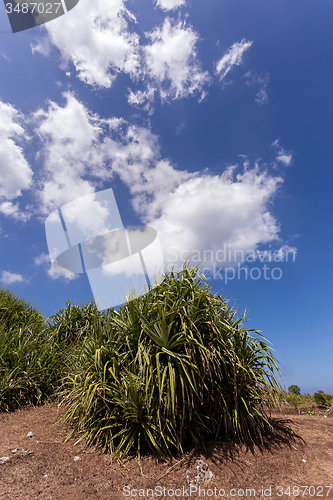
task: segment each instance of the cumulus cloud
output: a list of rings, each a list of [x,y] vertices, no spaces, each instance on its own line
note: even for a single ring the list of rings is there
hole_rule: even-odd
[[[242,64],[244,52],[248,50],[252,46],[253,42],[247,42],[244,38],[241,42],[237,42],[233,44],[223,57],[220,59],[216,65],[216,73],[221,81],[225,78],[225,77],[236,64],[238,66]]]
[[[175,179],[184,180],[184,173],[174,170],[168,161],[160,161],[158,138],[148,129],[128,124],[122,119],[104,120],[90,113],[88,109],[71,94],[65,94],[67,101],[63,108],[50,101],[47,111],[39,110],[35,115],[37,126],[36,130],[43,144],[40,156],[44,163],[38,193],[41,203],[41,211],[45,214],[65,204],[94,192],[96,187],[118,175],[130,188],[131,192],[137,196],[136,203],[140,205],[140,196],[145,197],[160,189],[159,184],[169,187],[174,185]]]
[[[19,274],[12,273],[7,271],[3,271],[1,277],[1,282],[5,285],[10,285],[17,282],[23,282],[25,281],[23,277]]]
[[[184,22],[176,22],[168,18],[164,21],[163,25],[144,35],[149,39],[148,44],[140,44],[140,36],[132,29],[136,23],[135,17],[125,6],[126,0],[111,0],[106,3],[102,0],[89,1],[81,0],[75,9],[58,19],[53,20],[52,25],[45,23],[45,29],[49,32],[45,39],[32,46],[32,51],[50,57],[54,46],[60,51],[63,69],[70,75],[68,66],[71,62],[76,70],[78,78],[88,84],[96,87],[110,88],[120,73],[128,74],[133,82],[143,82],[147,89],[135,91],[131,89],[128,100],[130,104],[143,106],[149,113],[152,109],[151,104],[155,91],[159,89],[162,100],[183,98],[198,92],[202,99],[205,95],[204,88],[210,81],[209,73],[201,70],[195,48],[199,35]],[[185,3],[184,0],[158,0],[158,5],[165,10],[174,9]]]
[[[36,131],[44,145],[39,158],[43,159],[44,167],[41,175],[39,197],[42,204],[42,212],[47,213],[72,200],[94,192],[94,188],[88,181],[83,178],[91,166],[92,170],[98,169],[101,163],[101,158],[98,152],[98,138],[101,131],[101,120],[96,119],[71,93],[64,93],[67,100],[66,106],[62,107],[51,101],[47,110],[40,110],[35,113],[34,118],[37,125]]]
[[[174,255],[181,264],[192,251],[203,252],[210,249],[215,253],[226,245],[233,250],[254,251],[261,245],[279,240],[279,224],[271,211],[271,202],[283,181],[281,177],[271,175],[257,163],[252,169],[248,160],[244,162],[243,169],[237,174],[237,165],[229,167],[222,175],[214,176],[205,171],[191,172],[175,169],[169,160],[161,158],[157,137],[148,129],[129,124],[120,119],[103,120],[92,114],[73,95],[67,94],[67,104],[62,108],[50,102],[48,111],[39,113],[39,133],[45,143],[44,150],[46,179],[42,187],[42,198],[47,206],[58,206],[95,191],[96,187],[102,187],[116,175],[128,187],[131,197],[130,202],[143,224],[154,227],[158,231],[166,263],[174,262]],[[277,156],[281,155],[282,148],[278,147]],[[66,122],[65,129],[59,126]]]
[[[50,55],[50,44],[55,45],[60,51],[64,64],[72,62],[81,80],[88,84],[109,89],[119,72],[126,72],[134,77],[139,65],[139,57],[137,51],[139,40],[138,35],[128,30],[128,22],[136,22],[134,16],[126,9],[124,0],[96,0],[92,2],[88,0],[81,0],[75,8],[64,16],[54,20],[51,24],[45,24],[48,34],[48,39],[43,41],[32,47],[33,52],[39,52],[44,55]]]
[[[156,4],[161,8],[166,11],[171,10],[177,9],[178,8],[186,3],[185,0],[156,0]]]
[[[205,251],[210,250],[215,254],[226,246],[233,251],[239,250],[245,253],[249,250],[255,250],[259,244],[264,244],[278,239],[279,224],[269,210],[268,206],[282,181],[281,177],[272,177],[266,171],[260,172],[255,168],[243,172],[234,177],[231,169],[219,176],[199,175],[182,183],[170,193],[165,193],[162,206],[158,199],[147,208],[148,218],[147,223],[157,230],[162,243],[166,262],[172,262],[183,263],[190,253],[195,252],[203,256]]]
[[[277,152],[276,157],[276,161],[280,162],[281,163],[285,166],[287,167],[291,165],[293,156],[291,152],[287,152],[285,149],[280,146],[279,141],[280,140],[277,140],[272,143],[272,145],[276,150]]]
[[[210,79],[208,72],[202,72],[197,57],[195,46],[199,37],[190,26],[186,26],[185,22],[174,23],[170,18],[166,18],[162,26],[145,35],[151,40],[151,43],[144,48],[145,56],[146,70],[150,78],[159,90],[162,100],[166,99],[170,97],[174,99],[185,97],[196,92],[201,93],[201,97],[204,97],[204,87],[209,83]]]
[[[31,189],[33,172],[24,156],[22,148],[16,142],[25,139],[29,139],[22,125],[23,117],[14,107],[9,104],[4,103],[0,101],[0,199],[3,198],[10,200],[14,199],[22,195],[22,190]]]

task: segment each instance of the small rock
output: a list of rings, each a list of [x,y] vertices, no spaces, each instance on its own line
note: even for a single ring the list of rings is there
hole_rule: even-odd
[[[14,454],[18,452],[23,451],[24,451],[24,448],[19,447],[17,448],[16,448],[10,451]]]
[[[81,460],[81,457],[77,456],[75,456],[74,459],[75,463],[76,462]]]
[[[27,434],[27,437],[32,437],[33,435],[33,434],[30,430]]]
[[[214,476],[212,472],[209,468],[207,464],[201,460],[198,460],[196,470],[197,468],[197,475],[193,478],[191,479],[187,470],[186,473],[186,479],[188,484],[196,484],[200,482],[208,483],[213,477]]]
[[[306,463],[306,460],[304,459],[301,460],[303,461],[301,462]]]
[[[0,464],[3,464],[9,461],[10,459],[10,457],[3,457],[1,458],[0,459]]]

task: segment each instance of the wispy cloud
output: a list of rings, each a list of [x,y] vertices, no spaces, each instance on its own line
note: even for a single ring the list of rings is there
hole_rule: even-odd
[[[267,87],[269,83],[269,76],[268,74],[260,76],[250,70],[243,76],[246,80],[246,84],[249,86],[255,86],[255,85],[259,86],[259,90],[256,95],[255,100],[258,104],[258,105],[262,105],[267,104],[269,100],[267,92]]]
[[[1,277],[1,282],[5,285],[10,285],[17,282],[25,282],[24,278],[19,274],[12,273],[7,271],[3,271]]]
[[[276,161],[277,161],[283,164],[284,166],[289,167],[292,163],[293,156],[292,152],[288,152],[283,148],[279,145],[279,140],[277,139],[271,144],[276,150]]]
[[[233,44],[223,57],[220,59],[216,65],[216,73],[221,81],[222,81],[235,65],[238,66],[242,64],[244,52],[248,50],[252,46],[253,42],[251,41],[249,42],[244,39],[240,42],[237,42]]]

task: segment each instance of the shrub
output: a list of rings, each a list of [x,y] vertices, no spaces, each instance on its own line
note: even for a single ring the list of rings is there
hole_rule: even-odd
[[[326,406],[329,402],[329,400],[327,400],[327,396],[330,396],[321,391],[321,390],[314,393],[314,400],[318,406]]]
[[[45,327],[44,320],[42,315],[33,304],[31,304],[24,300],[15,296],[11,291],[0,288],[0,326],[6,331],[10,331],[11,329],[15,329],[28,327],[34,329],[34,331],[39,331]]]
[[[68,367],[69,373],[60,392],[66,411],[61,421],[73,427],[67,438],[80,434],[80,439],[87,438],[87,446],[98,445],[105,451],[124,455],[135,450],[139,455],[148,449],[164,457],[175,451],[183,452],[183,446],[188,443],[196,445],[203,442],[204,438],[222,436],[237,437],[242,440],[262,438],[262,431],[273,427],[264,410],[265,404],[276,404],[280,387],[275,374],[277,364],[265,338],[257,331],[244,329],[245,313],[238,319],[235,311],[227,300],[211,293],[198,268],[189,269],[185,266],[180,273],[171,272],[160,285],[141,297],[131,300],[116,311],[111,310],[107,316],[94,318],[90,325],[89,334],[72,354]]]
[[[288,389],[289,394],[298,395],[300,395],[301,390],[299,386],[295,385],[291,385]]]
[[[42,316],[34,306],[16,297],[11,291],[0,290],[0,312],[1,316],[0,337],[0,411],[10,411],[20,406],[28,404],[38,404],[44,401],[52,394],[60,379],[62,354],[59,345],[52,334],[48,329]]]
[[[50,329],[54,331],[56,337],[59,342],[63,342],[67,345],[71,344],[80,339],[87,334],[91,325],[94,321],[96,317],[99,318],[106,316],[105,313],[100,313],[97,308],[93,303],[87,303],[81,306],[73,305],[68,302],[65,303],[67,307],[59,310],[49,318],[48,322]]]

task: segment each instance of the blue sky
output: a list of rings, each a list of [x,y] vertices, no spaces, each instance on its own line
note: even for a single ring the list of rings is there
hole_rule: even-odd
[[[39,27],[13,34],[4,7],[0,11],[0,285],[35,303],[48,317],[68,301],[78,304],[92,299],[92,292],[86,274],[67,276],[51,269],[45,233],[45,220],[55,209],[89,194],[112,187],[124,226],[147,225],[157,229],[167,267],[177,259],[178,268],[191,251],[195,265],[206,256],[205,268],[213,290],[234,299],[240,312],[249,311],[249,327],[259,329],[273,344],[287,385],[298,384],[303,393],[321,389],[333,394],[332,367],[333,328],[331,319],[332,237],[332,165],[333,159],[332,88],[333,7],[331,1],[247,0],[108,0],[83,0],[67,14]],[[231,250],[231,257],[222,262],[223,249]]]

